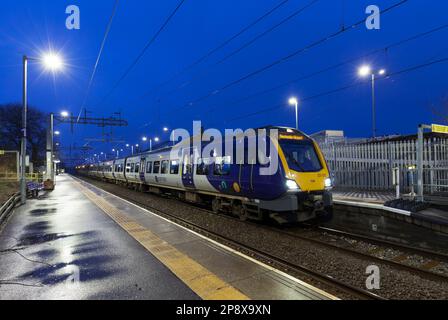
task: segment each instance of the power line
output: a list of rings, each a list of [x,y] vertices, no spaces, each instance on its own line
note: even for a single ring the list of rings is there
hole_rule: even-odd
[[[224,104],[231,105],[240,103],[265,94],[272,92],[281,88],[313,77],[327,72],[341,67],[359,60],[381,52],[383,52],[402,45],[409,42],[429,35],[436,32],[441,31],[448,28],[448,23],[443,25],[424,32],[420,33],[378,49],[373,50],[366,54],[361,55],[327,67],[300,77],[294,79],[267,89],[258,92],[236,100]],[[210,112],[214,110],[219,107],[215,107],[208,110]]]
[[[151,92],[157,88],[165,85],[169,83],[192,68],[204,61],[218,51],[223,48],[232,41],[263,20],[279,9],[286,4],[290,0],[284,0],[278,4],[252,22],[232,36],[204,55],[180,71],[175,74],[168,80],[162,83],[157,85],[153,88],[144,94],[140,99],[146,96]]]
[[[382,80],[390,78],[399,75],[407,73],[424,68],[437,64],[442,63],[448,62],[448,57],[440,59],[418,65],[406,68],[389,74],[384,78],[380,78],[377,80]],[[326,96],[353,88],[361,85],[366,83],[364,82],[357,82],[345,86],[327,91],[302,99],[300,99],[304,102]],[[271,107],[259,110],[255,112],[244,115],[227,120],[226,123],[232,122],[238,120],[244,119],[250,117],[265,113],[284,107],[284,103]]]
[[[98,65],[108,37],[109,33],[111,29],[114,18],[119,4],[119,0],[116,0],[114,4],[113,9],[108,22],[103,38],[97,58],[89,81],[87,89],[81,108],[78,118],[78,122],[81,116],[82,112],[85,107],[91,89]]]
[[[181,7],[184,4],[185,0],[181,0],[176,7],[165,20],[164,22],[158,30],[153,36],[146,44],[141,51],[119,79],[105,97],[101,101],[99,104],[100,105],[108,99],[113,92],[128,75],[133,68],[135,67],[146,52],[155,41],[178,11]]]
[[[320,45],[336,37],[365,23],[365,18],[359,21],[346,28],[333,33],[310,44],[293,52],[262,67],[252,72],[225,85],[218,89],[214,90],[203,96],[194,100],[184,106],[192,106],[197,103],[208,98],[217,94],[229,88],[254,76],[264,72],[302,53]],[[379,14],[383,14],[388,12],[408,2],[410,0],[402,0],[393,5],[381,11]]]
[[[315,4],[321,0],[313,0],[302,7],[298,9],[288,16],[258,35],[224,57],[214,64],[214,68],[250,46],[258,40],[273,31],[293,18],[299,15]],[[192,83],[196,80],[200,78],[204,75],[208,73],[208,69],[205,69],[187,82],[167,93],[169,95],[178,90],[184,88]]]

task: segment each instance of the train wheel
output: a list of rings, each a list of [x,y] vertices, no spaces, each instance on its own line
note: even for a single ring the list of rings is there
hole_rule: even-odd
[[[221,211],[222,207],[221,200],[216,198],[214,200],[213,198],[212,205],[212,211],[216,214],[217,214]]]
[[[246,221],[248,218],[248,213],[247,209],[244,205],[240,204],[234,204],[232,207],[232,213],[236,216],[242,221]]]

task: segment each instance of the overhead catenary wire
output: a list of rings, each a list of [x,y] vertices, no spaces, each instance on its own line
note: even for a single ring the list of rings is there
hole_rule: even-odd
[[[175,8],[164,21],[163,23],[157,31],[149,40],[142,49],[136,57],[121,76],[115,83],[111,89],[100,102],[98,105],[100,105],[106,101],[118,87],[121,83],[129,74],[133,69],[139,62],[141,58],[145,55],[146,52],[157,39],[166,27],[171,20],[176,14],[185,2],[187,0],[180,0]]]
[[[277,90],[284,87],[313,77],[330,71],[355,62],[381,52],[388,52],[391,48],[395,48],[402,45],[448,28],[448,24],[444,24],[442,25],[406,38],[395,42],[381,48],[375,49],[365,54],[354,57],[346,60],[321,69],[288,81],[270,88],[265,89],[241,98],[228,102],[223,104],[230,105],[234,105],[260,96]],[[210,112],[214,111],[218,107],[214,107],[207,110]]]
[[[253,38],[237,48],[230,53],[226,55],[214,64],[213,67],[215,67],[223,63],[229,59],[245,49],[263,37],[267,35],[289,21],[295,17],[303,13],[308,9],[321,0],[313,0],[296,10],[291,14],[261,33],[257,35]],[[185,83],[172,90],[166,94],[169,95],[180,89],[184,88],[208,73],[209,69],[206,69],[201,72]]]
[[[289,2],[289,0],[282,0],[282,1],[256,19],[227,39],[214,48],[209,51],[205,54],[178,72],[174,74],[171,78],[164,82],[157,85],[145,93],[140,99],[144,98],[157,88],[161,87],[171,82],[176,79],[181,75],[198,65],[217,52],[228,45],[228,44],[265,19]]]
[[[389,74],[385,77],[376,79],[378,80],[382,80],[425,68],[438,64],[448,62],[448,57],[435,60],[425,63],[409,67]],[[356,82],[338,88],[323,92],[301,99],[302,102],[304,102],[319,98],[340,92],[365,84],[365,82]],[[230,119],[225,121],[227,123],[251,117],[261,114],[276,110],[280,108],[284,107],[284,103],[267,108],[266,108],[250,113],[236,117]]]
[[[97,58],[90,78],[89,81],[85,96],[84,97],[78,117],[77,122],[79,122],[82,112],[84,109],[87,102],[87,100],[91,90],[96,73],[104,48],[109,34],[113,23],[113,21],[117,11],[119,3],[119,0],[115,0],[111,15],[110,15],[109,19],[103,38]]]
[[[190,102],[183,106],[184,107],[192,106],[231,87],[246,80],[264,72],[278,65],[283,63],[300,54],[318,46],[351,30],[352,30],[365,23],[365,19],[361,19],[361,20],[355,23],[344,29],[341,29],[326,36],[312,43],[274,61],[241,77],[228,83],[221,87],[217,89],[211,91],[205,95]],[[381,10],[379,14],[384,14],[408,2],[410,0],[402,0],[382,10]]]

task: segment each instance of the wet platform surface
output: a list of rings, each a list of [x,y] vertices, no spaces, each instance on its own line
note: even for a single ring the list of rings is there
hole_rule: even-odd
[[[155,299],[159,300],[236,299],[268,300],[272,299],[315,300],[335,298],[320,290],[271,268],[250,260],[237,253],[187,230],[128,202],[69,176],[59,176],[55,192],[42,195],[39,199],[29,200],[26,206],[18,208],[0,234],[0,299]]]

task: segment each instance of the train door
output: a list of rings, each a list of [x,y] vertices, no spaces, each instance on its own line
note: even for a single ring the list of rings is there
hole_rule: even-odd
[[[145,176],[146,168],[146,158],[143,158],[142,156],[140,163],[139,177],[141,182],[144,183],[146,182]]]
[[[182,150],[182,182],[184,187],[187,188],[195,188],[193,174],[194,176],[194,155],[193,148],[186,148]]]

